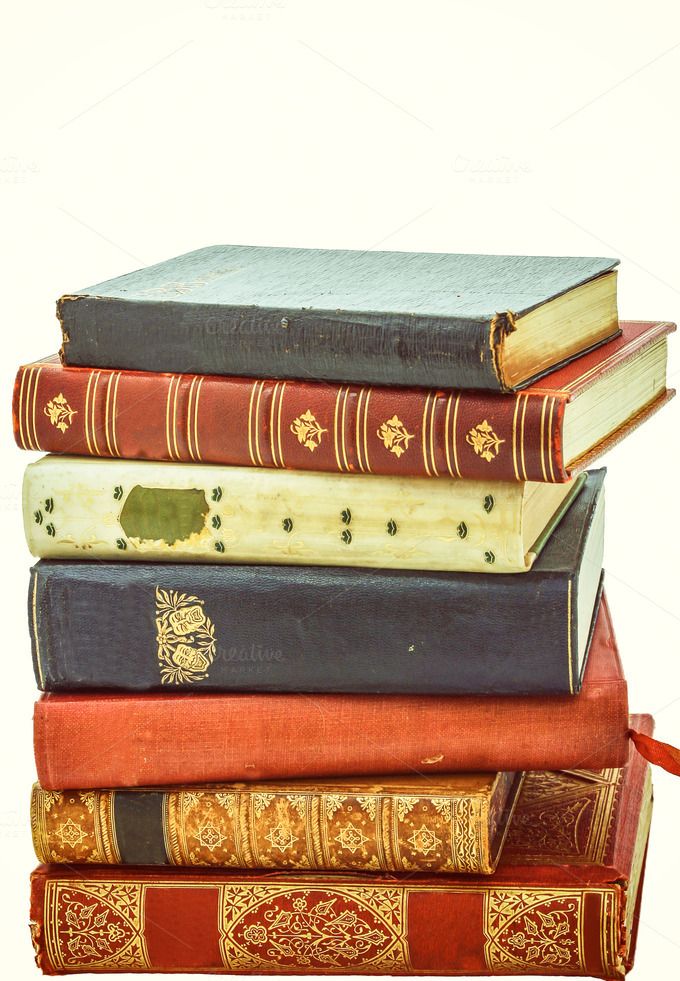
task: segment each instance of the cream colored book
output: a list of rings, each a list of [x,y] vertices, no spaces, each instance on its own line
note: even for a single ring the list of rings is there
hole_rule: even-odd
[[[580,480],[557,484],[390,477],[119,460],[114,461],[51,455],[27,467],[22,495],[27,543],[33,554],[43,558],[330,565],[439,571],[520,572],[530,569],[540,549],[580,487]]]

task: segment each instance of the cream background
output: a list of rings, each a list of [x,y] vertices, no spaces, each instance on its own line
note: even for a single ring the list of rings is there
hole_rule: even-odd
[[[0,801],[0,926],[3,972],[18,981],[36,977],[27,928],[28,873],[33,864],[27,809],[33,773],[30,718],[34,689],[24,612],[30,560],[20,532],[20,478],[29,456],[12,448],[9,424],[10,389],[16,365],[53,352],[59,344],[53,303],[59,294],[213,242],[418,250],[620,255],[620,311],[631,318],[679,319],[677,158],[678,154],[677,96],[680,65],[680,11],[662,0],[638,4],[576,0],[559,7],[539,2],[302,2],[295,0],[124,0],[102,3],[36,1],[5,6],[0,46],[1,109],[0,162],[4,447],[0,487],[0,520],[4,556],[2,745],[4,762]],[[679,401],[609,455],[607,558],[609,597],[635,709],[656,712],[659,737],[680,743],[678,447]],[[655,815],[635,978],[641,981],[670,976],[680,955],[677,901],[680,862],[677,840],[680,781],[657,771]],[[680,362],[674,350],[670,374],[680,379]]]

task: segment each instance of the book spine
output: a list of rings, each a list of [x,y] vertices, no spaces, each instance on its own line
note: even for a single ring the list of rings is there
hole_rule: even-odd
[[[31,917],[37,964],[44,973],[95,972],[223,972],[231,974],[355,974],[470,976],[475,975],[586,975],[619,980],[625,972],[621,952],[625,947],[621,918],[627,895],[622,883],[584,885],[580,876],[561,888],[548,883],[498,884],[492,878],[485,883],[391,878],[277,874],[200,876],[169,870],[155,874],[133,867],[125,872],[76,873],[53,866],[38,868],[31,879]]]
[[[490,874],[494,869],[522,778],[508,773],[493,801],[500,825],[495,834],[490,827],[489,797],[485,793],[449,795],[438,793],[403,796],[378,792],[369,784],[355,790],[339,785],[333,792],[301,790],[294,785],[227,785],[217,789],[180,789],[164,792],[82,791],[50,792],[34,785],[31,803],[31,821],[35,851],[41,861],[81,865],[86,863],[197,866],[224,868],[410,872]],[[62,827],[73,829],[68,835],[59,834]]]
[[[229,694],[45,695],[36,705],[34,717],[35,754],[39,782],[44,789],[142,787],[262,780],[363,775],[474,771],[599,768],[624,766],[629,752],[627,690],[623,678],[589,676],[588,668],[604,657],[602,649],[614,644],[604,601],[600,609],[582,692],[574,696],[526,696],[504,697],[294,694]],[[291,744],[291,721],[294,720],[295,738]]]
[[[13,410],[15,440],[22,448],[81,455],[324,471],[393,475],[557,482],[569,479],[562,462],[561,436],[566,396],[540,392],[503,396],[492,393],[387,388],[295,381],[71,368],[49,361],[21,367],[15,384]]]
[[[437,574],[367,570],[358,578],[354,570],[315,567],[136,563],[126,564],[42,561],[32,568],[28,612],[36,680],[41,691],[112,689],[131,691],[244,691],[457,694],[566,694],[580,688],[580,672],[574,667],[576,619],[568,614],[577,608],[578,586],[567,573],[488,577],[481,574]],[[518,616],[522,622],[521,636],[515,635]],[[493,617],[480,615],[484,609],[494,609]]]
[[[521,533],[525,485],[516,482],[480,481],[428,481],[421,478],[367,477],[359,481],[349,474],[296,473],[291,471],[51,456],[27,467],[24,483],[24,525],[30,550],[38,557],[153,561],[258,562],[291,565],[328,565],[423,569],[435,571],[524,572],[533,564],[534,553],[525,554]],[[577,493],[575,483],[567,493]]]
[[[496,315],[493,320],[417,315],[398,315],[382,312],[312,311],[149,300],[142,302],[92,296],[64,296],[57,303],[57,315],[62,325],[62,358],[67,365],[118,368],[148,371],[344,381],[349,379],[366,384],[494,390],[506,391],[500,367],[500,350],[505,333],[511,329],[507,315]]]

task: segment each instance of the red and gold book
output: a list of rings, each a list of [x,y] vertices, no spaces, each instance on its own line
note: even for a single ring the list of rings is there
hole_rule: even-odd
[[[542,378],[539,382],[516,394],[377,387],[347,384],[66,367],[55,357],[20,368],[15,384],[13,410],[15,439],[22,448],[80,455],[405,476],[444,476],[482,479],[564,482],[650,416],[674,394],[666,388],[666,340],[674,324],[628,322],[615,339]]]
[[[603,597],[596,622],[581,692],[572,696],[431,696],[251,693],[45,694],[36,704],[34,723],[36,761],[39,781],[44,790],[163,786],[275,779],[475,771],[593,768],[624,765],[629,751],[627,691],[606,601]]]
[[[528,773],[502,858],[494,876],[261,872],[239,873],[220,870],[162,870],[136,866],[114,870],[108,866],[40,866],[32,875],[31,921],[38,966],[47,974],[78,972],[186,972],[271,974],[528,975],[590,976],[619,980],[632,965],[652,802],[649,766],[635,753],[624,769]],[[634,727],[650,733],[653,722],[648,716],[631,719]]]

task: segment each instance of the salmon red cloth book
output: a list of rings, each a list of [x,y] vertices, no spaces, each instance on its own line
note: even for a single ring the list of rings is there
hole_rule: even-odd
[[[261,694],[45,694],[36,704],[34,723],[36,761],[39,781],[43,789],[133,787],[303,777],[474,771],[597,768],[624,765],[629,751],[627,689],[620,662],[605,597],[602,599],[580,694],[572,696],[405,696],[265,693]]]
[[[528,773],[498,869],[493,876],[334,873],[246,872],[95,866],[40,866],[32,876],[31,920],[38,966],[47,974],[75,972],[207,972],[264,974],[503,975],[590,975],[619,981],[633,961],[651,809],[650,767],[635,753],[626,768]],[[631,719],[634,728],[652,731],[648,716]]]
[[[672,323],[623,322],[621,335],[513,396],[490,392],[378,387],[332,383],[100,369],[62,366],[57,356],[20,368],[15,382],[13,408],[15,441],[23,448],[78,455],[408,476],[447,476],[480,479],[562,482],[591,462],[647,418],[672,396],[663,385],[650,391],[632,418],[612,420],[613,429],[577,461],[564,460],[563,435],[566,406],[593,384],[673,330]]]

